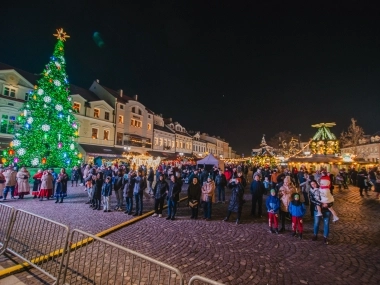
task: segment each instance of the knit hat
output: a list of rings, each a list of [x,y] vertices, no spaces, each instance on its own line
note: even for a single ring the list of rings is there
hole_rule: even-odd
[[[319,181],[320,187],[322,189],[329,189],[330,187],[330,182],[331,184],[329,176],[325,175],[324,177],[323,175],[320,179],[320,183]]]

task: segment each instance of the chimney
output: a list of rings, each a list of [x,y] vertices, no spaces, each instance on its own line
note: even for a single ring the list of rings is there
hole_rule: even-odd
[[[100,82],[99,79],[96,79],[96,81],[99,85]]]
[[[119,91],[121,99],[123,96],[123,90],[121,89]]]
[[[137,101],[138,101],[138,95],[136,95],[138,94],[134,95],[134,100]]]

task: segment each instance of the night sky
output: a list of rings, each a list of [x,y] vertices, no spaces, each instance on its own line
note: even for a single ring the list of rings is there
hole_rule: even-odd
[[[240,153],[249,154],[251,149],[259,144],[263,133],[269,138],[279,131],[289,130],[307,140],[317,131],[310,125],[322,122],[336,122],[337,126],[331,130],[337,135],[349,126],[351,117],[355,117],[368,135],[380,130],[379,94],[380,87],[380,10],[375,6],[364,6],[363,1],[340,1],[341,5],[333,4],[306,6],[300,2],[295,6],[284,6],[284,1],[173,1],[141,2],[110,8],[89,4],[77,4],[73,6],[63,1],[55,1],[39,8],[8,8],[2,4],[0,22],[0,62],[34,73],[40,73],[52,54],[56,39],[51,35],[61,26],[71,37],[66,44],[67,71],[71,83],[88,88],[96,78],[103,85],[116,90],[121,89],[129,96],[138,94],[141,102],[154,111],[181,123],[188,130],[198,130],[223,137]],[[95,32],[99,32],[104,42],[102,48],[92,39]],[[264,2],[258,5],[250,2]]]

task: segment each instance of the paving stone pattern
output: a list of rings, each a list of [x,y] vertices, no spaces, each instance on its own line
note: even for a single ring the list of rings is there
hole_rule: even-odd
[[[190,220],[190,209],[181,201],[176,221],[168,221],[164,218],[150,217],[108,235],[106,239],[159,260],[177,268],[184,274],[187,280],[196,273],[226,284],[380,284],[380,210],[380,200],[374,200],[375,192],[369,192],[369,196],[361,198],[356,187],[352,187],[348,190],[336,191],[334,207],[340,218],[339,222],[330,225],[329,245],[323,244],[321,223],[319,239],[312,243],[312,220],[308,211],[304,220],[304,240],[299,240],[290,236],[290,221],[287,221],[287,230],[284,234],[276,235],[269,233],[265,212],[262,219],[250,217],[250,195],[244,195],[247,202],[244,206],[241,224],[236,225],[232,216],[229,222],[223,222],[228,204],[213,204],[212,221]],[[96,233],[132,218],[121,212],[104,213],[103,211],[94,211],[84,204],[86,200],[86,194],[80,186],[69,189],[69,197],[61,204],[56,204],[52,201],[39,201],[35,199],[15,200],[6,203],[68,225],[72,228],[78,228],[91,233]],[[47,284],[42,274],[32,269],[15,275],[26,284]],[[153,209],[153,200],[146,194],[144,202],[144,212]],[[11,260],[1,256],[0,266],[7,267],[18,259]],[[115,205],[115,197],[112,200]]]

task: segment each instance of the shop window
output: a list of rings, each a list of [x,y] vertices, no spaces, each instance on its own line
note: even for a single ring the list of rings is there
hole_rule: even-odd
[[[96,128],[92,128],[92,139],[98,139],[98,129]]]

